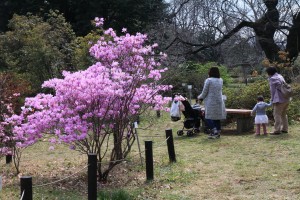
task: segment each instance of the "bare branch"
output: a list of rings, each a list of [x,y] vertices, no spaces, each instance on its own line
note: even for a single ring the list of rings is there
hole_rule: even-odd
[[[177,9],[178,10],[176,10],[172,13],[170,14],[168,18],[171,19],[175,17],[181,10],[185,4],[186,4],[191,0],[186,0],[182,2],[181,2]]]
[[[202,47],[189,53],[193,53],[194,54],[199,52],[200,51],[210,47],[214,47],[219,45],[226,41],[228,39],[240,30],[245,27],[249,27],[253,28],[254,23],[253,22],[243,21],[228,33],[221,38],[220,40],[215,43],[206,45],[202,45]],[[197,46],[195,43],[193,46]]]

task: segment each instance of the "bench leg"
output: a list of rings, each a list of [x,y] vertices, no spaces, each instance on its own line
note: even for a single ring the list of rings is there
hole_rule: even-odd
[[[245,117],[243,118],[237,118],[237,132],[238,134],[249,131],[254,129],[254,126],[253,121],[251,117]]]

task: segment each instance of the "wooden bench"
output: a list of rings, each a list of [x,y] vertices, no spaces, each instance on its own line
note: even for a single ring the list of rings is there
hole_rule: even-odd
[[[232,115],[237,121],[237,133],[241,133],[250,131],[254,129],[254,125],[253,118],[251,115],[251,111],[253,110],[241,109],[226,109],[227,115]]]

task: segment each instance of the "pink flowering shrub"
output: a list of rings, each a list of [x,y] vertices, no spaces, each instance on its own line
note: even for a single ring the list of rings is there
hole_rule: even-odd
[[[12,134],[9,128],[9,124],[4,121],[4,120],[8,118],[12,115],[14,114],[11,103],[7,104],[3,102],[5,101],[1,101],[1,103],[0,110],[1,108],[0,116],[1,120],[0,125],[0,155],[13,155],[14,141]]]
[[[165,72],[167,68],[161,69],[160,60],[166,57],[161,53],[157,55],[154,51],[158,44],[146,45],[147,36],[139,33],[135,35],[126,34],[122,36],[117,36],[113,29],[108,29],[90,49],[91,54],[98,61],[86,70],[73,73],[63,72],[64,79],[52,79],[44,82],[43,87],[52,88],[55,94],[39,94],[35,97],[26,99],[24,107],[20,115],[14,115],[6,121],[14,126],[13,133],[19,147],[25,147],[35,143],[47,133],[53,135],[52,143],[61,142],[68,143],[71,148],[86,153],[97,153],[100,164],[98,169],[99,179],[105,181],[110,170],[127,156],[135,139],[132,124],[137,115],[141,114],[150,107],[155,110],[165,110],[170,98],[161,95],[172,87],[160,84],[161,78],[161,73]],[[104,21],[96,18],[96,25],[101,25]]]

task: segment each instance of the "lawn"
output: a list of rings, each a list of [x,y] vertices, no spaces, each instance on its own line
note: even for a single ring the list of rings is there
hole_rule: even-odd
[[[154,124],[150,128],[146,126],[146,120],[142,118],[142,122],[139,126],[138,132],[142,153],[142,159],[144,159],[144,140],[153,140],[154,170],[154,181],[146,181],[145,164],[141,164],[137,143],[134,147],[127,161],[121,164],[113,170],[107,183],[98,185],[99,197],[107,197],[119,193],[119,199],[184,199],[188,200],[199,199],[219,199],[242,200],[247,199],[251,200],[264,199],[300,199],[300,134],[300,127],[297,123],[290,126],[289,134],[274,136],[263,136],[255,137],[252,132],[238,135],[227,127],[220,139],[214,140],[207,139],[206,135],[202,133],[194,137],[177,136],[176,131],[182,127],[182,122],[171,122],[166,112],[158,119],[154,119]],[[57,146],[54,151],[49,150],[49,143],[42,141],[24,151],[21,166],[22,175],[31,175],[33,179],[33,193],[34,199],[49,199],[66,200],[87,199],[86,170],[87,157],[69,149],[63,145]],[[19,179],[12,165],[5,164],[5,158],[0,159],[0,168],[3,181],[3,187],[0,193],[0,199],[7,200],[19,199],[20,195]],[[165,136],[165,131],[165,130],[172,127],[177,162],[170,165],[169,161]],[[52,181],[64,180],[52,184]]]

